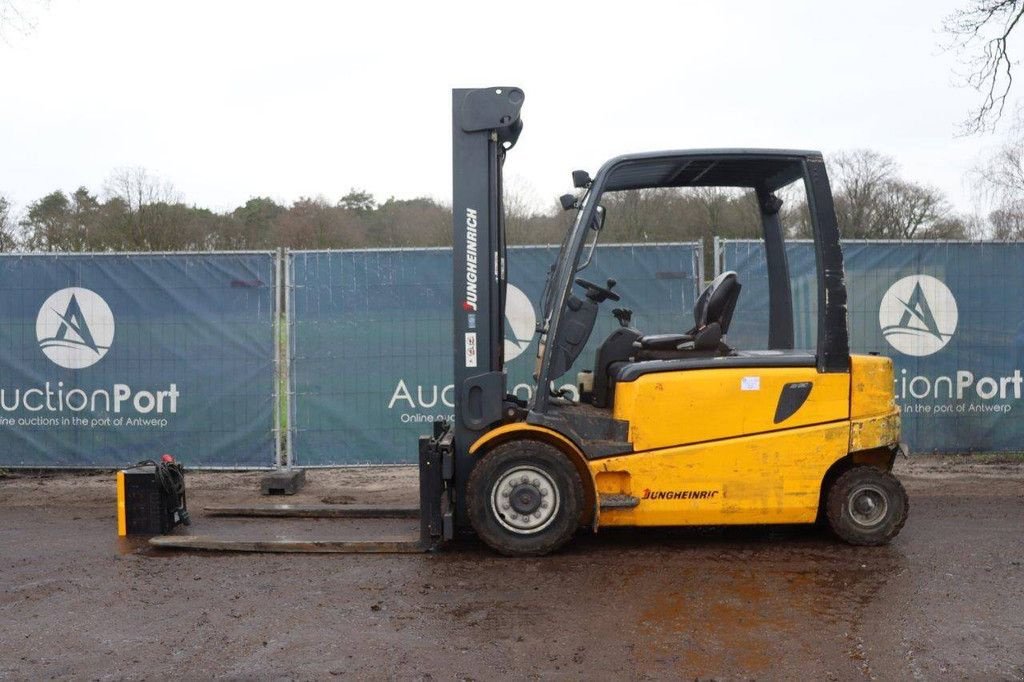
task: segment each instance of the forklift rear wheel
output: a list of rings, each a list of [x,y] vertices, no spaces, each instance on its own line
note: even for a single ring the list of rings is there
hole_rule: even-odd
[[[476,534],[496,551],[509,556],[539,556],[556,550],[572,537],[578,528],[582,509],[583,487],[578,473],[567,457],[554,447],[537,441],[515,441],[498,446],[486,454],[473,468],[467,484],[467,504],[469,517]]]
[[[880,545],[888,543],[900,532],[907,518],[909,503],[906,492],[899,480],[890,473],[871,466],[856,466],[839,476],[828,491],[826,511],[829,524],[834,533],[843,540],[853,545]]]

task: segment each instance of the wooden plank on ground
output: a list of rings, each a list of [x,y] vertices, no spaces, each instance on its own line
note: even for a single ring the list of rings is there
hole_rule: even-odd
[[[196,535],[167,535],[150,538],[149,542],[152,546],[163,549],[273,553],[421,553],[425,551],[419,539],[343,540],[321,541],[315,540],[259,539],[233,539]]]
[[[301,504],[260,504],[256,505],[207,505],[203,509],[207,515],[214,516],[320,518],[358,518],[362,519],[377,518],[419,518],[419,506],[405,506],[388,507],[373,505],[323,505]]]

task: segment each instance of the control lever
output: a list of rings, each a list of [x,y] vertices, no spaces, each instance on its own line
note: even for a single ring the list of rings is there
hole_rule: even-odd
[[[620,301],[620,296],[611,290],[616,285],[616,280],[609,278],[607,281],[607,288],[595,284],[581,278],[575,278],[575,283],[585,289],[587,298],[596,303],[600,303],[605,300]]]
[[[613,316],[617,319],[621,327],[629,327],[631,322],[633,311],[627,308],[615,308],[612,312]]]
[[[565,386],[552,390],[552,395],[556,397],[564,397],[572,393],[572,388],[570,387]]]

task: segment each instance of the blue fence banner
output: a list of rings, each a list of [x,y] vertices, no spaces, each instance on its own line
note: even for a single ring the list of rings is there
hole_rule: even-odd
[[[0,255],[0,467],[117,467],[169,453],[190,467],[269,467],[274,463],[276,445],[275,282],[275,253],[190,254]]]
[[[843,241],[852,352],[877,352],[894,358],[895,392],[903,411],[903,437],[914,452],[1021,451],[1024,447],[1022,372],[1024,365],[1024,243],[970,242],[895,242]],[[768,298],[765,259],[761,241],[720,241],[716,268],[737,271],[743,287],[729,335],[730,344],[740,348],[766,347]],[[794,302],[797,347],[813,348],[817,314],[816,267],[812,243],[795,241],[787,246]]]
[[[429,433],[435,420],[452,417],[452,269],[450,249],[396,249],[290,253],[290,319],[289,362],[293,462],[299,466],[410,463],[416,461],[417,436]],[[593,262],[584,276],[597,283],[613,277],[623,300],[615,305],[634,309],[634,324],[646,332],[679,332],[692,326],[691,310],[700,287],[702,251],[698,243],[599,246]],[[505,352],[509,389],[523,399],[530,397],[536,350],[534,331],[545,278],[557,252],[557,247],[518,247],[509,249]],[[599,322],[576,367],[561,380],[573,387],[577,370],[592,367],[594,349],[617,325],[609,306],[599,312]]]

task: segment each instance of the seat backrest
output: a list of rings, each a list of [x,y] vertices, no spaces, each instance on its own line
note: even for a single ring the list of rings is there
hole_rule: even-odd
[[[726,271],[717,276],[703,291],[698,298],[694,308],[695,332],[717,321],[723,335],[727,333],[741,288],[736,271]]]

